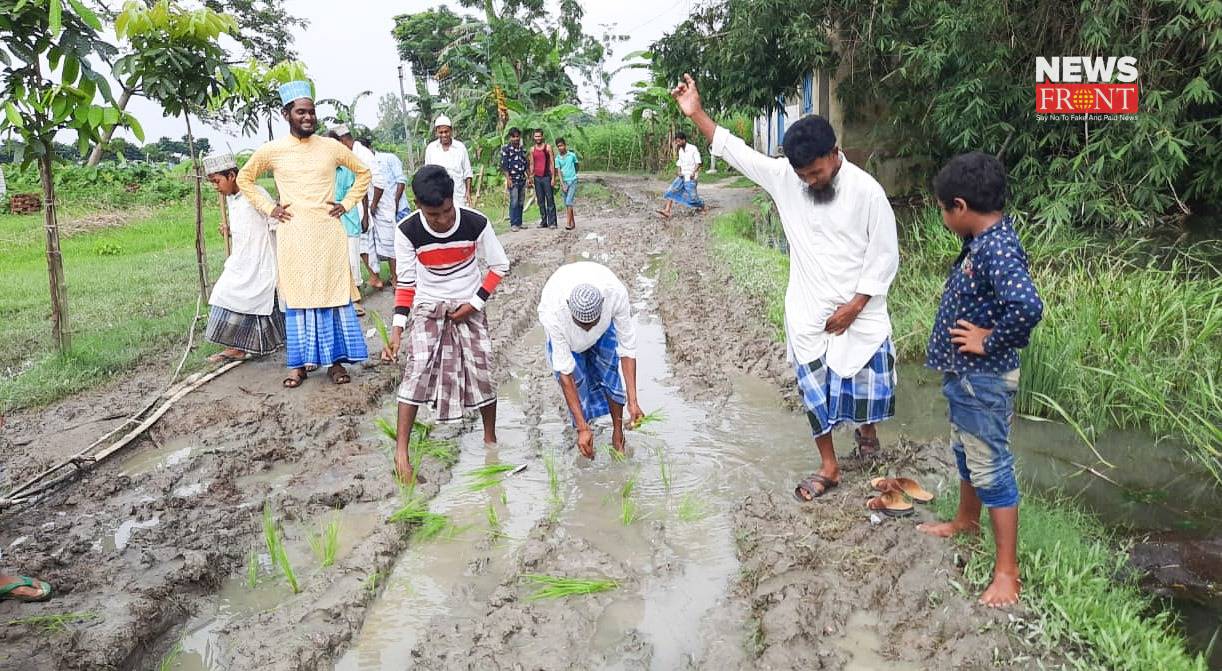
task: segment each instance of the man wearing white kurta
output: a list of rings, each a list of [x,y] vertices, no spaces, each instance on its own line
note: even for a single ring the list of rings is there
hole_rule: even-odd
[[[338,124],[327,133],[338,140],[354,154],[361,163],[370,170],[371,176],[370,186],[361,201],[363,205],[361,217],[362,233],[359,239],[349,241],[350,265],[358,269],[357,256],[370,274],[370,286],[378,290],[386,286],[379,276],[380,268],[375,247],[374,232],[374,212],[380,200],[391,188],[372,150],[356,141],[348,124]],[[354,281],[358,287],[364,283],[360,273],[354,271]],[[371,264],[370,255],[374,257]]]
[[[284,344],[284,316],[275,304],[275,291],[277,278],[274,235],[275,221],[259,212],[240,192],[236,181],[238,168],[233,154],[223,153],[205,157],[203,162],[208,179],[226,199],[228,228],[222,227],[222,236],[232,236],[232,251],[210,295],[210,314],[205,336],[208,341],[227,346],[225,350],[208,358],[214,362],[232,361],[271,353]],[[270,201],[270,197],[262,187],[255,187]]]
[[[612,417],[612,446],[623,454],[625,447],[623,412],[627,405],[630,425],[644,417],[637,400],[636,375],[636,330],[627,289],[611,270],[595,262],[577,262],[560,267],[553,273],[542,290],[538,314],[547,338],[547,356],[554,374],[559,383],[578,435],[578,447],[586,458],[594,458],[593,436],[588,423],[608,414]]]
[[[894,215],[883,189],[870,175],[844,158],[828,120],[814,114],[800,119],[789,128],[784,139],[785,158],[770,158],[755,151],[705,114],[694,80],[686,75],[672,93],[682,110],[711,142],[711,151],[768,192],[775,203],[790,247],[790,274],[785,301],[785,325],[789,354],[822,460],[821,469],[801,481],[794,492],[799,501],[812,501],[840,483],[840,474],[831,436],[832,427],[845,422],[861,425],[854,433],[859,457],[877,457],[880,451],[874,423],[894,416],[895,358],[885,297],[898,268],[898,246]]]
[[[437,138],[426,147],[423,164],[439,165],[445,168],[454,182],[453,202],[455,207],[464,207],[468,205],[467,199],[474,174],[466,147],[462,142],[453,138],[452,124],[448,116],[442,115],[435,120],[434,128]]]

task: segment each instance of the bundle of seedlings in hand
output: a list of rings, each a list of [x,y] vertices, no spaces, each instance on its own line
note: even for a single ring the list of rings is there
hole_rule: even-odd
[[[294,572],[290,562],[275,520],[272,511],[270,502],[265,502],[262,518],[265,542],[273,565],[279,568],[294,594],[299,593],[300,589]]]
[[[471,481],[468,487],[469,491],[482,491],[500,484],[503,480],[506,474],[516,469],[518,465],[510,464],[492,464],[469,471],[467,474]]]
[[[631,428],[636,430],[640,430],[650,425],[662,422],[667,419],[665,412],[662,410],[657,410],[641,417]]]
[[[619,586],[616,581],[608,579],[583,579],[534,574],[527,574],[522,576],[523,581],[542,586],[526,598],[530,600],[548,599],[591,594],[615,589]]]
[[[318,534],[311,534],[308,540],[312,550],[323,568],[333,565],[337,554],[339,542],[340,517],[337,511],[332,518]]]

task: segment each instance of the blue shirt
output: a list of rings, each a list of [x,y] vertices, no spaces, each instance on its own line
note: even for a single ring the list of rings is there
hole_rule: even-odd
[[[555,166],[561,173],[562,179],[566,182],[571,182],[577,178],[577,166],[579,159],[574,151],[566,151],[566,154],[557,154],[554,160]]]
[[[344,198],[355,182],[355,174],[346,167],[340,166],[336,168],[335,199],[337,203]],[[340,217],[348,237],[356,237],[361,235],[362,231],[360,207],[354,207]]]
[[[927,347],[927,366],[944,372],[1001,374],[1019,368],[1018,350],[1028,345],[1031,331],[1042,318],[1043,305],[1029,273],[1027,257],[1014,230],[1011,217],[1007,215],[975,238],[967,238],[946,282]],[[984,342],[985,355],[962,354],[951,340],[949,330],[961,319],[980,327],[994,329]]]

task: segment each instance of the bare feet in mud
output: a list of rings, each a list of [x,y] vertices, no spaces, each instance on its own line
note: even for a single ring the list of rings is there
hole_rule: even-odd
[[[977,535],[980,531],[980,526],[978,522],[954,520],[948,522],[938,523],[924,523],[917,526],[917,530],[930,535],[942,538],[951,538],[954,536],[962,534],[971,535]]]
[[[622,455],[626,453],[626,440],[625,435],[622,429],[613,431],[612,440],[612,447]]]
[[[1000,608],[1017,604],[1019,600],[1019,596],[1021,589],[1021,581],[1017,575],[996,571],[994,575],[993,581],[979,599],[980,604],[994,608]]]

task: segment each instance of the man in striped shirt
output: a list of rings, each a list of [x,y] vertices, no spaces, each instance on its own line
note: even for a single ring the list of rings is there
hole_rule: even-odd
[[[478,409],[482,417],[485,444],[495,444],[496,397],[491,368],[491,344],[483,307],[510,267],[508,259],[487,217],[478,211],[453,204],[454,182],[443,166],[425,165],[414,175],[411,186],[419,209],[400,221],[395,234],[397,269],[396,307],[390,341],[383,353],[384,360],[394,360],[399,350],[403,332],[407,331],[406,351],[409,357],[398,393],[398,435],[395,454],[396,473],[404,483],[415,478],[409,456],[409,438],[420,406],[427,403],[435,407],[437,421],[458,421],[466,411]],[[480,265],[488,268],[481,277]]]

